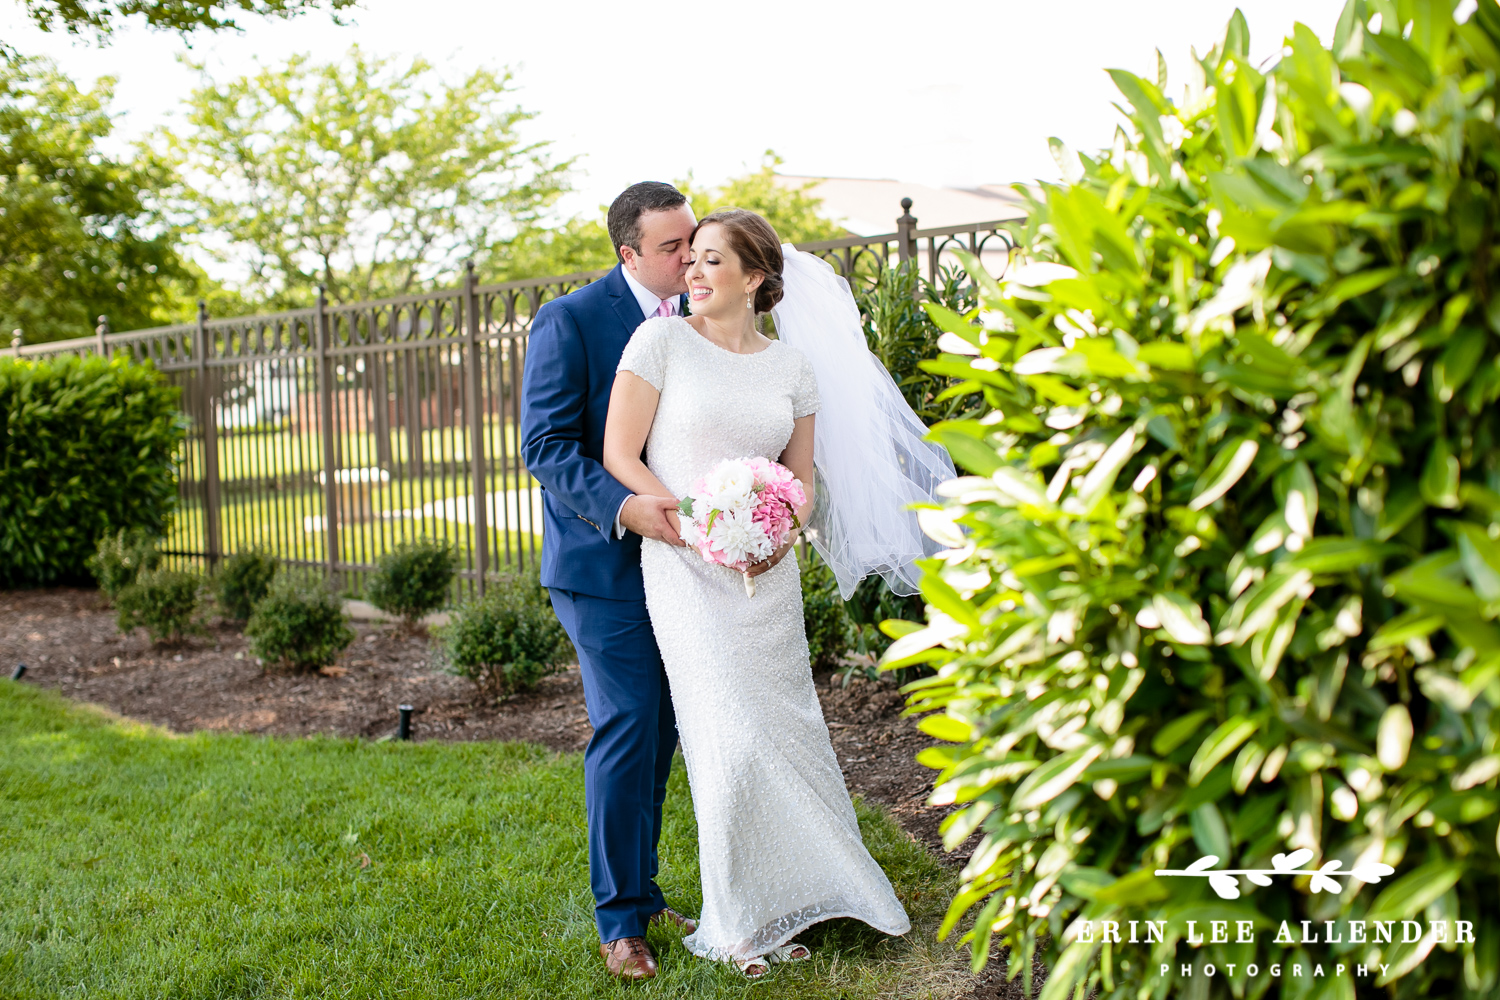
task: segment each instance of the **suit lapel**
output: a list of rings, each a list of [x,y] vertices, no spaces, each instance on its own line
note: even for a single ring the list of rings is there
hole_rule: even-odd
[[[622,265],[617,265],[605,279],[606,287],[612,300],[612,306],[616,315],[621,321],[627,341],[645,319],[639,304],[629,287],[623,275]]]

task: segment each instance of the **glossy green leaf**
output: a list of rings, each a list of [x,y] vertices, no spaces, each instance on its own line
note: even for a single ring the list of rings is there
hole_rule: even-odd
[[[1094,899],[1100,891],[1112,885],[1119,880],[1105,870],[1081,866],[1072,866],[1059,877],[1059,881],[1067,891],[1084,899]]]
[[[1465,522],[1457,525],[1457,539],[1461,562],[1471,585],[1481,599],[1488,602],[1500,601],[1500,544],[1490,537],[1487,531],[1477,525]]]
[[[960,432],[939,428],[935,428],[929,432],[929,437],[945,447],[953,457],[954,461],[970,471],[982,475],[987,475],[992,473],[1004,463],[993,448],[981,441]]]
[[[1218,808],[1212,802],[1202,804],[1193,810],[1190,819],[1190,826],[1195,844],[1206,854],[1223,859],[1229,858],[1233,850],[1228,828]]]
[[[1154,736],[1151,744],[1152,750],[1158,757],[1165,756],[1187,741],[1200,728],[1202,724],[1212,714],[1207,710],[1198,710],[1173,719],[1165,724]]]
[[[1100,903],[1126,905],[1139,905],[1166,900],[1171,896],[1169,880],[1157,877],[1151,870],[1142,869],[1130,872],[1120,877],[1114,882],[1095,891],[1094,900]]]
[[[1397,550],[1397,546],[1383,545],[1372,541],[1352,538],[1326,537],[1313,539],[1288,561],[1289,566],[1310,571],[1315,574],[1347,572],[1365,566],[1378,566],[1384,558]]]
[[[948,715],[936,714],[925,717],[918,722],[917,726],[921,731],[938,739],[955,743],[965,743],[972,739],[973,733],[970,725]]]
[[[1369,648],[1375,650],[1401,645],[1412,639],[1424,638],[1443,626],[1445,619],[1440,615],[1418,608],[1405,612],[1381,626],[1370,639]]]
[[[1231,753],[1258,731],[1260,725],[1257,720],[1236,715],[1219,726],[1200,744],[1189,766],[1188,785],[1197,786],[1210,771],[1217,766]]]
[[[1017,788],[1011,800],[1011,809],[1016,810],[1033,809],[1050,801],[1071,787],[1101,752],[1100,747],[1089,747],[1061,754],[1049,760],[1030,773]]]
[[[1445,438],[1439,437],[1432,443],[1419,483],[1419,489],[1424,500],[1431,505],[1447,508],[1457,508],[1459,504],[1460,462],[1452,453]]]
[[[1408,919],[1425,909],[1455,885],[1463,874],[1464,866],[1456,862],[1441,861],[1425,864],[1398,878],[1377,895],[1366,917],[1370,921]]]
[[[1207,470],[1194,486],[1194,497],[1189,504],[1190,509],[1199,510],[1212,504],[1228,492],[1250,467],[1259,449],[1259,443],[1249,438],[1235,438],[1222,447]]]
[[[1194,371],[1196,364],[1191,349],[1185,344],[1166,341],[1156,341],[1141,345],[1136,359],[1150,367],[1166,371],[1183,372]]]

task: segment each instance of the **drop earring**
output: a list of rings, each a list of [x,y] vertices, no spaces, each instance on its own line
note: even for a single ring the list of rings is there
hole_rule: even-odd
[[[753,296],[747,296],[747,300],[746,304],[747,306],[747,310],[753,310]]]

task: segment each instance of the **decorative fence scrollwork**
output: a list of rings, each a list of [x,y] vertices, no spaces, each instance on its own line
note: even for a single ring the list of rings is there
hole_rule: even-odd
[[[460,551],[462,588],[482,590],[489,574],[535,560],[541,529],[540,490],[525,468],[519,452],[520,392],[531,319],[542,305],[605,275],[603,270],[481,286],[469,269],[460,287],[366,302],[329,304],[321,297],[309,308],[249,317],[211,318],[201,308],[197,322],[114,334],[103,319],[94,337],[11,348],[20,357],[124,352],[153,364],[183,390],[182,407],[191,424],[181,458],[180,508],[164,548],[176,562],[212,565],[225,554],[260,546],[292,566],[320,569],[352,591],[383,552],[416,537],[447,538]],[[905,198],[896,233],[804,244],[852,281],[870,282],[892,263],[914,260],[934,282],[956,248],[975,253],[995,277],[1004,270],[1012,245],[1001,220],[921,231]]]

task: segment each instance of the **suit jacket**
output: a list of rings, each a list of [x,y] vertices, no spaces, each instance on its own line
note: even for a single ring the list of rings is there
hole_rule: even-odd
[[[632,533],[616,539],[612,526],[623,502],[632,492],[606,472],[602,464],[603,439],[610,393],[623,349],[645,317],[618,264],[606,277],[542,306],[534,319],[525,356],[522,404],[522,456],[531,474],[543,485],[543,530],[541,585],[616,600],[644,600],[640,563],[641,537]]]

